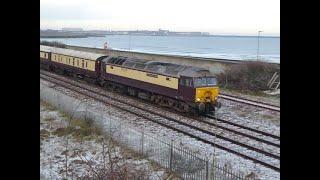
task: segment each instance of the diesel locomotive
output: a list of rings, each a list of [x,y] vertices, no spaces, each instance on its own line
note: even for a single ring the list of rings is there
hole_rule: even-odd
[[[174,109],[181,112],[204,113],[214,113],[216,108],[220,106],[218,99],[219,89],[216,78],[207,70],[203,68],[194,67],[154,61],[149,61],[141,59],[118,56],[110,56],[61,48],[45,46],[40,45],[40,67],[44,69],[69,75],[78,77],[88,81],[97,83],[108,89],[133,96],[150,101],[156,104]]]

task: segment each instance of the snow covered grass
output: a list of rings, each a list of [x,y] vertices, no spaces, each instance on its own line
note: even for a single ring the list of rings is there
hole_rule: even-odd
[[[120,146],[110,138],[101,135],[101,131],[88,121],[78,120],[72,120],[68,117],[47,104],[40,102],[40,172],[42,178],[51,179],[62,179],[67,177],[67,179],[76,179],[81,178],[98,179],[102,177],[117,179],[135,178],[156,179],[162,179],[169,175],[166,170],[151,162],[142,158],[137,154],[125,148]]]

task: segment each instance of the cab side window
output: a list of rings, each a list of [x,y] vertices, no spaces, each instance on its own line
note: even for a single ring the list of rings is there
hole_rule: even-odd
[[[186,86],[190,86],[190,79],[186,79],[185,87]]]
[[[194,80],[190,79],[189,86],[192,87],[193,87],[193,81]]]
[[[185,86],[186,84],[186,79],[180,79],[180,85]]]
[[[180,85],[185,86],[192,87],[193,85],[192,86],[193,82],[192,84],[192,79],[181,79],[180,81]]]

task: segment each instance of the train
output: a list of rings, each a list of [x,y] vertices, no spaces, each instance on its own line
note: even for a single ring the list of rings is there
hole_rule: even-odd
[[[183,113],[210,114],[214,114],[216,110],[222,104],[218,101],[219,89],[216,77],[211,74],[209,70],[202,68],[157,61],[153,61],[130,57],[116,56],[112,56],[101,54],[48,46],[40,45],[40,68],[42,69],[83,79],[89,82],[95,83],[107,89],[146,100],[161,106],[170,108]]]

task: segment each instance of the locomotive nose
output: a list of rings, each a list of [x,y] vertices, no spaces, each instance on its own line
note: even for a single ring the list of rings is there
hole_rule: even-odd
[[[211,91],[206,91],[204,95],[205,95],[205,98],[207,102],[211,101],[212,93]]]

